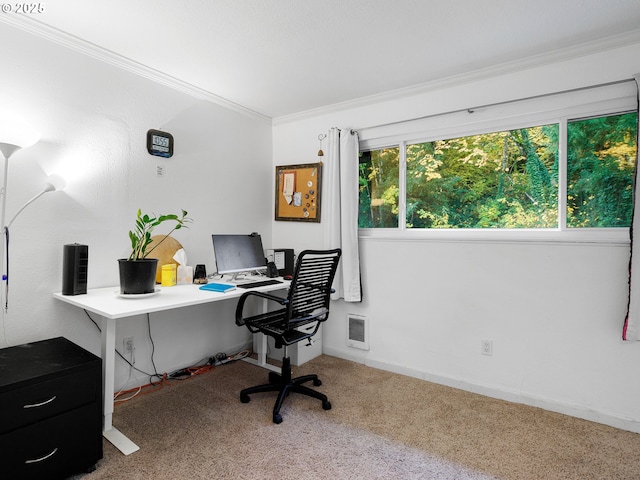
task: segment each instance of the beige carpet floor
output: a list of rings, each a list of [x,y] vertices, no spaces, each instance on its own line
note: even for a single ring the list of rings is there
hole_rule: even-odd
[[[247,405],[239,401],[240,389],[266,382],[267,371],[245,362],[231,363],[185,381],[176,381],[156,392],[141,396],[116,407],[113,424],[140,446],[140,450],[128,456],[123,455],[105,440],[105,453],[95,472],[82,476],[82,480],[113,479],[385,479],[573,479],[577,480],[640,479],[640,435],[535,408],[502,401],[371,368],[355,363],[324,355],[294,370],[294,374],[318,373],[323,383],[318,389],[329,396],[333,408],[325,412],[317,400],[294,394],[288,397],[281,412],[285,420],[278,426],[270,418],[276,394],[255,394]]]

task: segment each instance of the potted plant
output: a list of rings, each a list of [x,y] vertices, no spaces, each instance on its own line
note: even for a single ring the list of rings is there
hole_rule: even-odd
[[[129,232],[132,250],[128,258],[119,259],[120,289],[122,294],[146,294],[155,292],[155,283],[158,259],[147,257],[151,252],[176,230],[185,227],[192,219],[187,218],[187,211],[183,210],[180,216],[172,214],[158,216],[145,214],[139,209],[136,217],[135,230]],[[155,241],[152,248],[147,249],[152,242],[151,234],[155,227],[165,222],[175,222],[172,230],[160,239]]]

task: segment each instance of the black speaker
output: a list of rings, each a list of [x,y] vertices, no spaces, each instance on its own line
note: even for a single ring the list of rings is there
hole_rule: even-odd
[[[270,278],[274,278],[278,276],[278,269],[275,263],[273,262],[267,262],[267,276]]]
[[[87,290],[88,268],[88,245],[69,244],[63,246],[63,268],[62,291],[62,295],[73,295],[86,294]]]
[[[278,274],[281,276],[292,275],[294,271],[294,249],[274,249],[274,261],[278,267]]]

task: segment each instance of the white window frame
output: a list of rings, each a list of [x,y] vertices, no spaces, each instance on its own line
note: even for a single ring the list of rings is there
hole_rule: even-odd
[[[501,242],[608,244],[616,245],[629,244],[629,228],[570,228],[566,227],[567,163],[567,125],[570,121],[599,116],[626,113],[638,110],[635,83],[625,82],[504,103],[487,107],[475,108],[403,122],[359,130],[361,151],[377,150],[385,148],[399,148],[399,211],[397,228],[361,228],[358,235],[362,238],[378,238],[412,240],[434,240],[452,242],[462,241]],[[531,127],[547,124],[559,124],[558,152],[559,158],[558,227],[546,229],[406,229],[406,145],[411,144]]]

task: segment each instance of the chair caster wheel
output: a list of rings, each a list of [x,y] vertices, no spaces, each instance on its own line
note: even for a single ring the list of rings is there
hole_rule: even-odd
[[[281,415],[279,414],[273,414],[273,423],[278,424],[282,423],[283,419]]]
[[[331,410],[332,406],[330,402],[328,401],[324,402],[323,402],[322,406],[323,410]]]
[[[246,394],[241,393],[240,395],[240,399],[241,403],[248,403],[250,401],[250,397]]]
[[[314,379],[313,381],[313,385],[317,387],[317,386],[321,386],[322,384],[321,380],[319,379]]]

